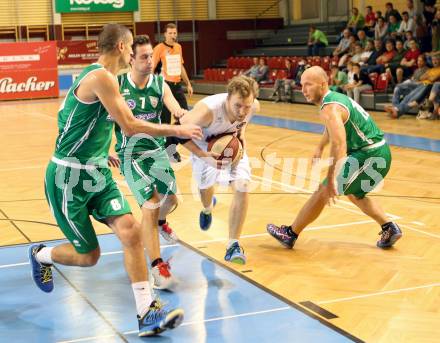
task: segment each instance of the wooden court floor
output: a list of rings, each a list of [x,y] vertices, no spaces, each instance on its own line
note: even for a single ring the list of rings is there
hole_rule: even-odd
[[[381,191],[372,195],[399,224],[405,233],[394,249],[383,251],[375,247],[380,228],[342,197],[335,206],[325,209],[322,215],[301,236],[293,250],[286,250],[266,234],[265,227],[269,222],[290,224],[325,170],[312,170],[309,160],[319,139],[317,134],[252,124],[248,128],[248,151],[253,167],[253,178],[249,209],[242,239],[248,262],[245,266],[224,265],[274,293],[306,308],[310,302],[335,315],[333,319],[323,319],[367,342],[437,342],[440,335],[440,233],[439,217],[440,199],[440,153],[392,146],[393,165]],[[63,238],[52,217],[44,198],[43,183],[45,168],[53,150],[56,133],[56,114],[60,100],[5,102],[0,105],[0,245],[9,245]],[[181,150],[185,160],[175,166],[180,194],[180,206],[167,218],[182,240],[223,264],[231,190],[219,186],[213,224],[209,231],[203,233],[198,227],[199,202],[195,194],[186,152]],[[374,117],[384,131],[404,135],[440,139],[440,122],[417,121],[412,117],[404,117],[397,121],[388,120],[383,113],[373,113]],[[299,121],[318,122],[315,106],[276,104],[262,102],[262,116],[293,119]],[[114,175],[127,195],[136,216],[140,215],[134,200],[119,173],[114,169]],[[97,233],[110,233],[109,229],[97,222],[96,229]],[[196,95],[191,102],[200,98]]]

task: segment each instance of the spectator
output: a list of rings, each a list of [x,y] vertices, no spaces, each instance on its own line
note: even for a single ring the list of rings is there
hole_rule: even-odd
[[[419,44],[420,50],[422,53],[431,51],[431,38],[429,34],[429,30],[424,21],[421,15],[417,15],[415,23],[416,27],[416,38]]]
[[[346,53],[347,53],[350,47],[350,42],[351,44],[350,38],[351,34],[349,30],[348,29],[344,29],[343,34],[343,36],[338,45],[333,52],[333,56],[338,56],[340,57]]]
[[[386,23],[384,18],[383,17],[379,17],[377,20],[377,22],[375,28],[375,36],[374,34],[375,39],[377,39],[384,40],[387,35],[388,31],[388,23]]]
[[[420,51],[418,48],[416,41],[413,38],[409,43],[410,48],[406,53],[400,64],[397,68],[395,74],[396,79],[396,83],[401,83],[404,78],[410,77],[416,69],[418,65],[417,60],[420,55]],[[424,63],[424,58],[423,61]]]
[[[399,22],[403,19],[402,18],[400,14],[397,10],[393,8],[393,4],[391,2],[387,2],[385,6],[386,7],[385,16],[385,21],[389,23],[389,19],[390,15],[394,15],[398,22]]]
[[[300,79],[301,81],[301,76],[304,71],[310,67],[310,65],[308,65],[306,60],[303,58],[298,62],[297,75],[296,73],[295,83],[296,85],[300,85],[301,84]]]
[[[415,36],[412,31],[406,31],[404,34],[405,39],[404,42],[404,47],[406,50],[410,49],[409,44],[410,41],[414,39],[415,41]],[[416,42],[417,44],[417,41]]]
[[[437,53],[440,49],[440,11],[437,11],[434,19],[431,25],[432,39],[432,52]]]
[[[430,27],[433,20],[434,20],[436,12],[436,9],[434,5],[429,5],[425,4],[423,12],[424,20],[427,26]]]
[[[325,47],[328,46],[328,40],[326,36],[323,32],[319,30],[313,25],[311,25],[309,30],[308,51],[308,55],[311,56],[320,56],[319,51],[321,47]]]
[[[382,40],[378,39],[376,40],[374,40],[374,48],[372,53],[366,62],[366,63],[360,68],[365,70],[369,68],[368,67],[376,65],[377,59],[380,55],[382,55],[384,51],[383,46]]]
[[[354,7],[352,9],[352,15],[349,20],[347,24],[347,28],[354,34],[359,30],[364,28],[365,24],[365,19],[363,15],[359,12],[358,8]]]
[[[267,65],[266,66],[266,62],[265,58],[261,57],[259,59],[259,63],[256,75],[254,78],[258,83],[260,83],[264,81],[268,81],[269,77],[269,69]]]
[[[360,104],[360,93],[365,90],[371,90],[373,87],[371,80],[366,72],[362,71],[358,63],[354,63],[352,69],[353,67],[353,73],[354,83],[346,88],[347,94],[350,98],[353,98],[356,102]]]
[[[385,52],[376,59],[376,65],[370,66],[368,66],[366,70],[368,74],[374,72],[383,73],[385,70],[385,65],[389,63],[394,57],[396,55],[396,51],[394,47],[394,42],[391,40],[387,40],[385,47],[386,48]]]
[[[343,89],[348,82],[348,77],[346,73],[342,71],[340,71],[337,65],[333,64],[331,67],[331,72],[329,80],[330,90],[342,93],[344,93]]]
[[[359,30],[357,33],[358,41],[361,45],[364,49],[368,40],[367,36],[364,30]]]
[[[247,70],[243,73],[246,76],[248,76],[254,79],[256,79],[258,73],[259,63],[259,58],[257,57],[253,57],[253,65]]]
[[[362,57],[363,50],[362,46],[360,42],[356,42],[355,44],[354,53],[350,60],[354,63],[358,63],[358,65],[361,61],[361,57]]]
[[[374,50],[374,43],[372,40],[368,40],[364,50],[361,55],[359,64],[362,66],[366,64],[372,54]]]
[[[349,61],[348,63],[347,61],[347,83],[342,87],[345,92],[353,87],[354,83],[355,83],[354,79],[353,62]]]
[[[407,0],[407,8],[406,12],[408,13],[409,18],[414,19],[418,13],[417,12],[414,6],[414,4],[413,0]]]
[[[338,64],[339,67],[344,67],[349,59],[355,54],[355,49],[356,39],[354,35],[350,36],[350,47],[347,53],[342,56],[339,61]]]
[[[396,77],[396,71],[407,52],[403,47],[403,42],[400,40],[396,40],[395,46],[396,48],[396,53],[392,59],[387,63],[384,65],[386,69],[386,72],[389,76],[393,83],[395,83]]]
[[[285,59],[286,74],[286,78],[282,79],[277,79],[274,86],[275,90],[272,96],[273,99],[276,96],[275,102],[283,101],[290,102],[292,101],[292,88],[295,84],[295,80],[298,68],[294,67],[290,59]]]
[[[373,11],[372,6],[367,6],[366,9],[365,23],[365,27],[364,29],[367,35],[369,36],[373,36],[374,34],[374,29],[376,22],[376,15]]]
[[[389,38],[397,39],[396,38],[398,34],[398,31],[400,27],[400,23],[394,15],[390,15],[389,17],[388,30],[387,28]]]
[[[414,19],[409,17],[409,15],[407,11],[404,11],[402,14],[402,20],[399,27],[398,31],[397,31],[399,36],[403,37],[405,33],[405,32],[410,31],[413,33],[415,33],[415,24]]]
[[[437,57],[433,57],[433,61],[434,67],[428,70],[420,76],[418,81],[405,82],[395,87],[393,97],[392,106],[388,106],[384,109],[389,113],[391,117],[396,119],[413,108],[417,107],[418,105],[425,97],[429,93],[432,84],[440,79],[440,59]],[[400,99],[403,93],[407,94],[401,99]]]

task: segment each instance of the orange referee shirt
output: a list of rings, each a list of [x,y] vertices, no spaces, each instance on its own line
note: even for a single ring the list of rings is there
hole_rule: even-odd
[[[164,77],[166,81],[173,82],[181,82],[182,64],[184,63],[182,53],[182,48],[180,44],[176,43],[172,46],[166,44],[163,42],[154,47],[153,52],[154,69],[161,60],[162,64],[162,69],[161,73]]]

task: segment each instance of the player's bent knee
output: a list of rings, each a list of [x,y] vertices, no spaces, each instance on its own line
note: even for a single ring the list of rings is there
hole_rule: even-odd
[[[90,267],[96,265],[100,257],[100,247],[96,248],[96,249],[85,254],[80,254],[79,257],[79,266],[86,267]]]
[[[142,232],[140,224],[135,221],[134,221],[119,231],[119,238],[122,244],[126,247],[134,246],[138,245],[142,245]]]

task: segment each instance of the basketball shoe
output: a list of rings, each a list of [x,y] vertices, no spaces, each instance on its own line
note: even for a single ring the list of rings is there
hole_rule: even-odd
[[[387,223],[382,226],[382,231],[378,234],[382,236],[381,237],[379,241],[377,241],[377,247],[382,248],[389,248],[393,246],[397,240],[401,238],[402,236],[402,232],[397,224],[392,222],[388,222],[390,223]]]
[[[168,223],[169,222],[167,222],[162,225],[159,226],[159,231],[162,237],[168,242],[172,244],[176,244],[177,243],[179,238],[178,237],[174,231],[171,228]]]
[[[239,242],[234,242],[226,251],[226,253],[224,259],[227,261],[238,264],[244,265],[246,262],[246,258],[244,254],[244,249],[237,243]]]
[[[283,245],[288,248],[292,249],[298,237],[298,235],[293,232],[291,227],[290,226],[282,225],[279,227],[273,224],[268,224],[267,227],[267,231],[270,235],[276,239]]]
[[[153,288],[158,289],[168,289],[175,284],[175,280],[172,275],[170,271],[171,268],[169,263],[167,262],[161,262],[154,266],[151,270],[154,282],[153,283]]]
[[[142,317],[138,317],[139,332],[138,334],[140,337],[151,336],[159,334],[164,331],[168,329],[173,329],[180,325],[183,320],[184,315],[184,311],[181,309],[166,310],[159,300],[154,300],[150,305],[148,312]]]
[[[210,212],[205,212],[203,209],[200,213],[199,218],[199,224],[201,229],[205,231],[209,229],[212,223],[212,213]],[[215,195],[212,200],[212,207],[215,207],[217,202]]]
[[[37,244],[30,246],[28,253],[30,263],[32,270],[32,276],[35,283],[41,290],[47,293],[51,292],[53,290],[54,286],[52,274],[51,265],[41,263],[37,260],[36,255],[41,249],[46,246],[42,244]]]

